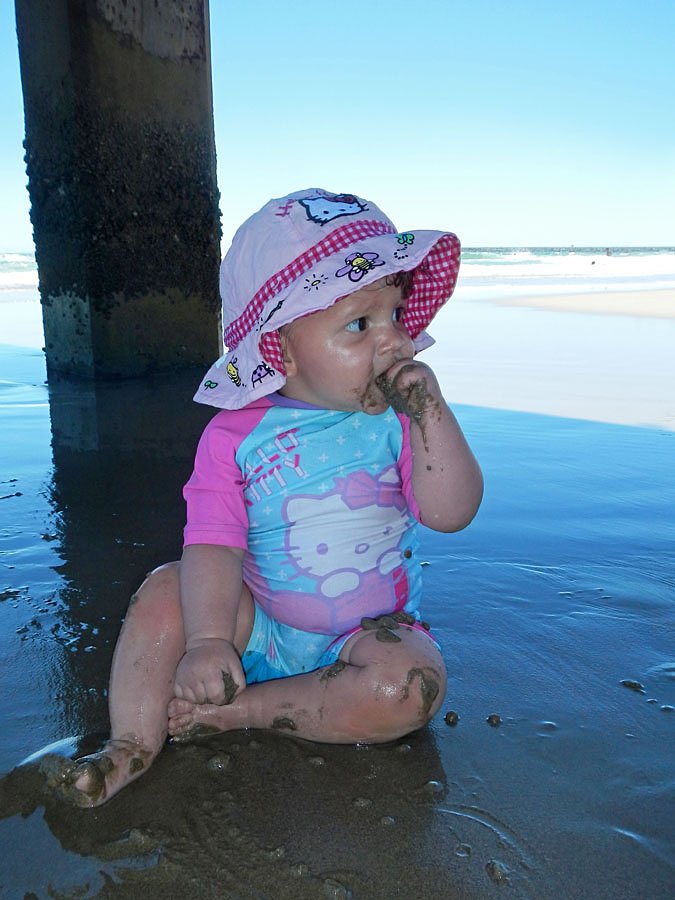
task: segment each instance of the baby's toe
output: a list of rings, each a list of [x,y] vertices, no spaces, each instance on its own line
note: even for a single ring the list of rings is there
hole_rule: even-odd
[[[194,720],[191,714],[184,714],[171,717],[168,723],[168,732],[173,737],[188,732],[195,725]]]
[[[191,715],[196,705],[190,701],[179,698],[174,698],[169,702],[167,710],[169,718],[172,718],[176,716]]]
[[[91,807],[99,804],[106,797],[106,775],[113,769],[113,762],[103,754],[97,754],[73,761],[64,766],[59,776],[59,786],[63,794],[70,800],[82,807]]]

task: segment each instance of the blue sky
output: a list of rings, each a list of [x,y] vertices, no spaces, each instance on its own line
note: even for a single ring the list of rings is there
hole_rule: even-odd
[[[355,193],[377,202],[401,228],[447,228],[457,232],[465,245],[675,245],[675,118],[671,112],[675,87],[675,4],[672,0],[565,2],[478,0],[344,0],[340,3],[260,1],[241,3],[210,0],[215,124],[224,239],[227,243],[239,222],[271,197],[308,186]],[[3,84],[0,138],[0,249],[32,249],[22,145],[23,117],[13,3],[0,4],[0,75]]]

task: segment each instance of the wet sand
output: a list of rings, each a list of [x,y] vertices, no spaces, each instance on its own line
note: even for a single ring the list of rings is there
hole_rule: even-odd
[[[157,897],[382,898],[394,897],[665,898],[675,894],[675,783],[671,753],[675,734],[675,546],[672,407],[670,333],[659,344],[654,320],[630,318],[628,331],[614,326],[625,318],[458,302],[435,330],[434,366],[486,473],[486,499],[475,523],[459,535],[422,535],[427,616],[442,644],[451,680],[444,708],[429,728],[387,747],[327,747],[268,732],[236,732],[192,745],[169,746],[142,779],[98,811],[73,810],[49,791],[50,757],[14,770],[16,762],[56,740],[87,734],[78,747],[87,751],[107,728],[105,688],[114,642],[129,597],[148,569],[179,554],[183,515],[180,488],[189,471],[194,443],[210,412],[190,402],[198,373],[95,386],[63,382],[47,385],[40,350],[0,346],[0,664],[3,670],[0,805],[0,883],[3,896]],[[621,365],[603,382],[602,369],[617,355],[625,366],[640,333],[645,346],[631,377],[641,390],[660,384],[648,410],[638,393],[622,398]],[[508,372],[529,372],[529,394],[502,391]],[[592,418],[614,392],[625,423]],[[477,403],[466,396],[476,380],[493,402]],[[587,388],[574,395],[571,372],[579,369]],[[517,411],[538,394],[541,412]],[[76,752],[72,740],[50,753]]]
[[[506,299],[494,299],[490,301],[499,305],[551,310],[559,312],[572,312],[598,315],[625,316],[670,319],[675,318],[675,291],[666,290],[612,291],[570,294],[553,294],[541,296],[525,296]]]
[[[675,290],[510,297],[499,299],[464,299],[460,289],[457,296],[435,319],[432,333],[438,342],[425,353],[425,358],[436,371],[449,402],[626,425],[655,426],[675,431]]]

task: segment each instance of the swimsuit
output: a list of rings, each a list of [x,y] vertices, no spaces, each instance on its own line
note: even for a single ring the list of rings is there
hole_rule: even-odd
[[[240,410],[221,410],[207,426],[198,446],[193,473],[183,492],[188,506],[185,545],[201,543],[243,548],[243,579],[251,591],[256,605],[253,631],[242,661],[249,682],[295,674],[328,665],[337,659],[346,640],[359,629],[361,619],[401,610],[417,618],[422,586],[418,554],[417,522],[420,516],[411,485],[412,459],[409,438],[409,420],[390,409],[379,415],[326,410],[272,393]]]

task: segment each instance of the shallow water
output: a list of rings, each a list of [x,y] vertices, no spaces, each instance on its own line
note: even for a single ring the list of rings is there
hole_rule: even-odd
[[[434,320],[432,331],[437,341],[422,357],[436,372],[447,400],[471,405],[546,414],[592,421],[645,426],[663,425],[675,431],[675,320],[618,315],[598,315],[535,309],[493,306],[482,302],[449,303]]]
[[[460,715],[453,728],[440,715],[430,728],[389,748],[325,747],[265,733],[235,733],[192,747],[170,747],[142,780],[98,812],[72,811],[44,794],[44,785],[31,766],[0,785],[0,883],[9,896],[55,892],[133,896],[171,885],[191,897],[190,874],[200,872],[202,897],[214,885],[241,896],[314,897],[466,896],[605,898],[669,897],[675,893],[675,520],[675,433],[464,406],[455,410],[486,472],[486,499],[475,522],[458,536],[423,534],[427,615],[443,645],[451,682],[444,708]],[[189,400],[198,373],[99,386],[62,382],[46,387],[41,353],[0,347],[0,663],[2,667],[0,768],[4,773],[35,750],[67,736],[107,729],[105,691],[112,650],[128,598],[148,569],[179,554],[183,512],[180,488],[189,472],[195,439],[211,413]],[[499,714],[501,726],[486,724],[490,714]],[[621,684],[638,681],[643,692]]]

